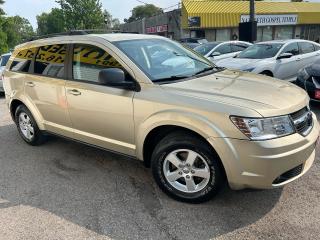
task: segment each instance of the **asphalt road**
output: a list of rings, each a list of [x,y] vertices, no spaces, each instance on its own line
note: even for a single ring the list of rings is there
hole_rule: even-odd
[[[226,188],[212,201],[198,205],[185,204],[172,200],[160,191],[153,181],[150,171],[139,162],[60,138],[53,137],[42,147],[30,147],[21,140],[15,126],[11,120],[4,102],[4,98],[0,96],[0,239],[8,240],[13,239],[158,239],[195,239],[199,240],[216,239],[320,239],[320,172],[319,149],[316,162],[308,174],[282,189],[258,191],[251,190],[233,191]],[[312,108],[320,114],[320,105],[313,104]]]

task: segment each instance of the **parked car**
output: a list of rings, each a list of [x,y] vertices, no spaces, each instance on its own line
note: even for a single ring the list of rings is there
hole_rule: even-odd
[[[280,187],[302,176],[309,170],[315,159],[315,148],[319,130],[318,120],[308,107],[309,99],[305,91],[292,84],[264,76],[218,68],[207,59],[183,47],[178,43],[159,36],[128,34],[103,34],[101,35],[61,36],[28,42],[18,46],[11,57],[4,73],[4,85],[7,101],[12,117],[23,140],[30,145],[38,145],[44,142],[47,134],[55,134],[142,160],[146,166],[151,166],[155,181],[164,192],[178,200],[190,202],[203,202],[214,196],[223,184],[227,181],[232,189],[255,188],[273,188]]]
[[[181,41],[179,42],[184,43],[194,43],[203,44],[209,42],[205,39],[201,38],[183,38],[179,40]]]
[[[0,60],[0,93],[4,93],[3,84],[2,78],[3,72],[5,69],[5,67],[11,55],[11,53],[9,53],[1,55]]]
[[[306,67],[299,71],[296,83],[298,86],[306,90],[309,95],[311,99],[320,101],[320,60],[319,58],[316,62]]]
[[[223,59],[233,58],[234,57],[242,51],[252,45],[251,43],[240,41],[229,41],[225,42],[211,42],[199,45],[193,49],[214,63]]]
[[[198,43],[190,43],[186,42],[188,43],[183,43],[181,44],[192,49],[194,49],[202,44]]]
[[[299,70],[312,63],[320,58],[320,45],[314,42],[303,40],[278,40],[254,44],[242,52],[238,54],[235,58],[219,61],[216,63],[218,66],[245,71],[262,74],[275,77],[280,79],[292,81],[296,80]]]

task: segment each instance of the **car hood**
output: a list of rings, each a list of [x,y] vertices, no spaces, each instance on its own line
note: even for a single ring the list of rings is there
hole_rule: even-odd
[[[224,70],[224,71],[209,75],[185,81],[169,84],[162,85],[167,91],[171,91],[175,94],[182,95],[199,99],[204,99],[213,103],[217,102],[246,108],[253,110],[266,117],[288,114],[299,110],[307,105],[309,101],[309,98],[305,92],[305,91],[288,82],[261,75],[229,70]]]
[[[227,58],[229,59],[224,59],[220,61],[216,62],[216,65],[220,67],[223,67],[231,69],[244,70],[254,68],[256,65],[258,63],[264,60],[265,59],[256,59],[238,58]]]

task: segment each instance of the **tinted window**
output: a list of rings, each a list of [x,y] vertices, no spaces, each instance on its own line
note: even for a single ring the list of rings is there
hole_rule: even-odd
[[[320,50],[320,46],[315,44],[314,45],[315,51],[319,51]]]
[[[278,43],[263,43],[261,44],[255,44],[249,47],[243,51],[238,55],[238,58],[259,59],[262,59],[274,57],[276,55],[283,45],[284,44]]]
[[[99,83],[98,77],[101,70],[108,68],[123,68],[118,61],[108,53],[102,49],[95,46],[78,44],[74,46],[73,61],[73,78],[77,80],[89,81],[92,82]],[[156,51],[158,50],[153,50]]]
[[[34,73],[52,77],[64,78],[64,64],[66,56],[66,45],[47,45],[49,46],[44,46],[40,47],[38,52],[36,56],[36,60],[35,64]]]
[[[215,52],[219,52],[221,54],[225,54],[233,52],[231,50],[230,44],[225,44],[220,46],[215,50]]]
[[[231,45],[232,51],[233,52],[237,52],[245,50],[248,46],[249,45],[237,44],[233,44]]]
[[[1,61],[0,66],[6,66],[7,63],[11,55],[5,55],[1,57]]]
[[[32,48],[30,49],[25,49],[19,52],[15,57],[10,67],[10,70],[20,72],[28,72],[29,70],[30,65],[34,56],[36,52],[37,48]]]
[[[306,42],[301,42],[299,43],[300,49],[302,54],[304,54],[308,53],[313,52],[315,51],[314,46],[312,43]]]
[[[209,53],[212,49],[218,45],[218,43],[210,43],[206,44],[202,44],[194,48],[194,50],[204,56],[205,55]]]
[[[282,52],[283,53],[290,53],[294,55],[298,55],[299,53],[299,48],[297,43],[291,43],[285,47]]]

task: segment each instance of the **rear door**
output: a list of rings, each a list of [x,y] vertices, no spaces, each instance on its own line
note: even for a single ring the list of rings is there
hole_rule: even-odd
[[[66,86],[66,90],[70,116],[76,139],[98,146],[126,154],[131,155],[135,155],[134,134],[133,107],[133,100],[134,92],[127,90],[105,86],[100,84],[98,76],[100,71],[107,68],[119,68],[124,69],[123,67],[110,51],[103,46],[98,46],[86,44],[74,44],[71,50],[72,54],[70,61],[71,69]],[[130,77],[128,74],[128,81]]]
[[[54,44],[50,45],[41,46],[37,49],[32,49],[32,56],[35,52],[34,62],[31,66],[30,73],[25,76],[25,94],[31,103],[39,113],[43,119],[46,130],[69,137],[72,137],[71,124],[68,114],[65,89],[66,80],[65,79],[66,76],[65,67],[67,45],[63,44]],[[23,67],[25,61],[19,61],[21,62],[14,63],[16,68]],[[22,59],[28,56],[27,52],[25,55],[21,55]]]
[[[313,63],[314,63],[317,58],[319,58],[320,57],[316,55],[320,52],[316,51],[315,46],[313,43],[309,42],[299,42],[300,52],[301,52],[300,65],[300,69],[304,68],[304,67]]]
[[[274,69],[274,76],[277,78],[287,80],[295,80],[295,79],[300,68],[300,61],[301,57],[299,51],[299,47],[297,42],[292,42],[294,43],[290,43],[283,48],[278,55],[278,56],[284,53],[291,53],[293,56],[290,58],[277,59],[276,62]]]

